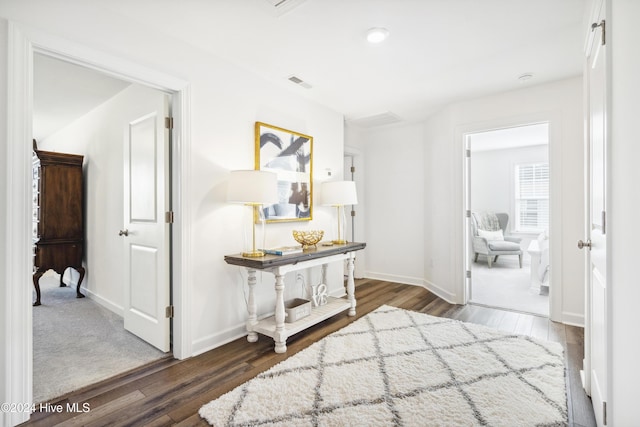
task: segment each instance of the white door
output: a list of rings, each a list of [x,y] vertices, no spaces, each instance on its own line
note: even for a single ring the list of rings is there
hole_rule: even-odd
[[[585,369],[587,377],[586,390],[590,393],[598,427],[606,424],[607,376],[607,359],[606,355],[607,341],[607,246],[606,242],[607,170],[607,107],[606,74],[607,52],[605,41],[606,32],[604,22],[605,5],[603,1],[599,14],[593,14],[598,18],[591,30],[593,36],[587,52],[587,65],[589,117],[587,156],[588,173],[585,184],[588,188],[586,208],[587,245],[578,244],[586,250],[586,263],[588,267],[587,282],[587,316],[585,340]]]
[[[170,351],[170,320],[165,311],[170,304],[170,229],[165,217],[169,201],[169,131],[165,127],[165,119],[168,115],[168,95],[158,92],[142,103],[140,111],[128,124],[125,137],[124,208],[124,226],[120,233],[124,241],[125,274],[124,325],[126,329],[164,352]]]

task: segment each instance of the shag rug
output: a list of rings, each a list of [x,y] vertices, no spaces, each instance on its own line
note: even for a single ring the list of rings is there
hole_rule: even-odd
[[[473,426],[562,426],[568,423],[564,369],[563,350],[560,344],[505,333],[486,327],[385,306],[383,306],[346,327],[328,336],[201,408],[198,414],[214,426]]]

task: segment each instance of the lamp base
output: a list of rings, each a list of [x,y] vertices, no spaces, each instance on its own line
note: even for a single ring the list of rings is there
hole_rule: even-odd
[[[254,250],[256,251],[247,252],[243,252],[240,254],[244,257],[261,257],[265,256],[265,254],[264,252],[259,250]]]
[[[332,243],[335,244],[339,245],[343,245],[348,243],[348,241],[344,240],[333,240]]]

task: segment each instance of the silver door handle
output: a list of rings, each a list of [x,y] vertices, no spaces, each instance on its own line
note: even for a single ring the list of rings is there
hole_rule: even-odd
[[[120,230],[119,232],[119,236],[128,236],[129,234],[129,230],[127,229],[123,230]]]
[[[586,240],[588,241],[584,242],[581,240],[579,240],[577,245],[579,249],[587,248],[591,250],[592,246],[591,240]]]

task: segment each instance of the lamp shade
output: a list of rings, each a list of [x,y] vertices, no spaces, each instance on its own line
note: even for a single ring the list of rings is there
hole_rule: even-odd
[[[350,205],[354,205],[358,203],[355,182],[351,181],[332,181],[330,182],[326,182],[322,184],[322,201],[324,205],[339,206]]]
[[[277,176],[275,173],[256,170],[237,170],[231,172],[228,184],[227,201],[233,203],[258,204],[270,204],[277,203],[278,199],[277,190]]]

